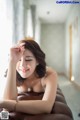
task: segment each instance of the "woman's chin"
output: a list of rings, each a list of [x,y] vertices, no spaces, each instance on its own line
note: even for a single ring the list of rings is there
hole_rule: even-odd
[[[21,75],[21,77],[25,79],[26,77],[27,79],[27,76]]]
[[[26,79],[28,77],[20,76],[24,79]]]
[[[20,72],[19,70],[19,73],[22,78],[26,78],[27,77],[26,73]]]
[[[21,73],[21,77],[24,78],[28,78],[29,76],[30,75],[22,74]]]
[[[20,74],[22,78],[27,78],[31,76],[31,73],[26,73],[28,74],[21,72],[18,73]]]

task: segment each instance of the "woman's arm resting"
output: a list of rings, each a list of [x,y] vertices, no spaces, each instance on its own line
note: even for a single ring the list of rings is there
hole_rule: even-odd
[[[51,112],[49,110],[49,105],[48,101],[42,100],[32,100],[28,101],[19,101],[16,105],[16,111],[19,112],[27,113],[32,114],[36,114],[47,113]]]

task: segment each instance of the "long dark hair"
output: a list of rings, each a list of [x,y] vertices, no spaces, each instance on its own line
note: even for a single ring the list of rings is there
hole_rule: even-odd
[[[36,72],[40,79],[41,78],[44,76],[45,76],[46,70],[46,65],[45,58],[45,54],[41,49],[37,42],[31,39],[32,40],[28,39],[27,40],[25,39],[18,41],[18,44],[25,43],[24,45],[25,49],[27,49],[31,51],[35,57],[39,64],[37,65],[35,70]],[[17,72],[16,77],[17,80],[22,81],[26,79],[24,78],[22,78],[17,71],[15,72]]]

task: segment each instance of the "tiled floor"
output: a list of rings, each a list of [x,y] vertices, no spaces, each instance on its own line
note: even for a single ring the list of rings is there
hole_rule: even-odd
[[[75,87],[67,78],[63,76],[59,76],[58,81],[60,87],[63,92],[64,95],[68,104],[68,105],[72,111],[74,119],[75,120],[80,120],[80,116],[79,118],[78,113],[80,113],[80,90]]]

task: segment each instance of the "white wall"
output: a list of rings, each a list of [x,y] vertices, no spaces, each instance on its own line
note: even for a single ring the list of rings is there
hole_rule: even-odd
[[[48,65],[52,67],[59,73],[64,73],[65,71],[65,36],[64,32],[65,28],[64,24],[42,24],[41,27],[41,46],[43,50],[46,54],[46,61]]]
[[[41,34],[41,22],[39,16],[38,18],[37,7],[35,6],[32,7],[36,9],[33,9],[33,17],[32,15],[33,21],[34,33],[34,39],[40,46]]]
[[[70,55],[69,51],[70,53],[69,46],[69,26],[72,25],[72,64],[73,68],[72,66],[72,72],[75,79],[75,82],[79,84],[80,84],[80,5],[72,5],[71,12],[70,10],[69,15],[66,22],[66,28],[65,26],[66,30],[65,28],[66,32],[66,74],[69,78],[69,58],[70,60],[69,55],[70,57],[69,53]]]
[[[0,99],[2,98],[3,92],[5,85],[6,81],[4,77],[4,73],[8,65],[8,60],[9,48],[11,47],[13,38],[13,9],[12,0],[7,0],[9,1],[5,0],[0,0],[0,89],[1,93],[0,95]]]
[[[40,46],[41,34],[41,23],[39,19],[36,20],[35,29],[35,40]]]

